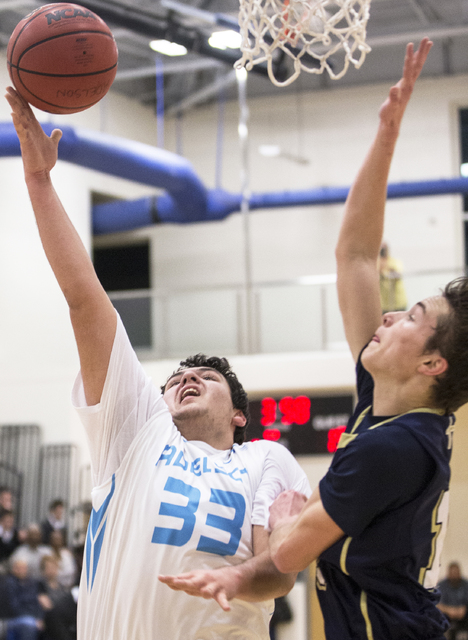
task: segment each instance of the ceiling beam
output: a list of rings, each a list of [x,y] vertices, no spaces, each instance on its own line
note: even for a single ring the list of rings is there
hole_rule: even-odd
[[[378,36],[367,38],[367,43],[373,48],[397,45],[412,42],[416,43],[426,36],[432,40],[436,40],[459,36],[464,36],[468,34],[468,24],[462,24],[464,25],[442,26],[442,27],[433,25],[423,30],[391,34],[383,36]]]
[[[213,82],[168,108],[166,111],[167,116],[180,114],[194,106],[211,98],[219,93],[222,89],[235,83],[236,81],[236,71],[233,70],[221,77],[219,77]]]
[[[162,67],[163,75],[171,75],[195,72],[200,70],[213,69],[221,69],[225,66],[223,63],[207,58],[195,58],[191,60],[177,62],[164,60]],[[148,65],[148,66],[131,69],[127,69],[117,72],[114,82],[119,81],[133,80],[134,79],[155,76],[156,70],[156,65]]]
[[[431,22],[424,8],[420,4],[417,0],[407,0],[407,2],[411,7],[419,19],[421,23],[428,26]]]
[[[80,5],[95,12],[108,23],[132,30],[141,35],[145,35],[152,39],[167,39],[186,47],[189,51],[218,60],[234,66],[239,57],[238,51],[229,49],[223,50],[211,47],[208,42],[208,36],[202,31],[192,28],[188,28],[177,22],[171,14],[161,17],[152,12],[118,2],[107,0],[80,0]],[[252,71],[261,75],[268,75],[267,65],[263,64],[255,65]]]

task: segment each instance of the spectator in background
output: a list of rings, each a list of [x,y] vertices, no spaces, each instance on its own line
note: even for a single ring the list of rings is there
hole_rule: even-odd
[[[45,635],[48,640],[74,640],[76,637],[76,618],[77,608],[76,599],[72,594],[70,590],[63,587],[60,583],[58,578],[59,574],[59,562],[55,556],[44,556],[41,562],[41,568],[43,573],[42,588],[43,593],[39,597],[41,603],[45,611]]]
[[[39,526],[33,523],[28,526],[26,536],[26,541],[15,550],[11,557],[12,562],[18,559],[25,560],[28,566],[29,573],[29,577],[38,580],[41,578],[40,562],[45,555],[51,555],[52,551],[51,546],[41,545],[41,530]]]
[[[438,587],[441,594],[441,598],[438,606],[441,611],[445,613],[450,623],[450,628],[447,633],[447,637],[451,640],[468,640],[468,581],[462,577],[460,566],[458,562],[451,562],[447,571],[447,577],[439,583]]]
[[[6,595],[8,602],[9,609],[13,617],[8,623],[7,628],[7,634],[14,633],[15,640],[36,640],[40,637],[40,633],[44,627],[43,619],[44,617],[44,611],[39,600],[39,582],[28,575],[28,565],[26,561],[22,559],[12,560],[10,573],[5,580]]]
[[[41,595],[39,596],[41,604],[45,610],[51,610],[57,603],[68,591],[58,580],[59,568],[59,563],[56,557],[52,555],[46,555],[41,560],[40,566],[42,575],[40,583],[41,585]]]
[[[380,249],[379,264],[380,290],[380,297],[382,312],[385,313],[395,311],[404,311],[407,307],[407,299],[402,276],[403,270],[401,261],[390,256],[388,244],[383,242]]]
[[[6,564],[9,558],[15,550],[20,544],[18,531],[15,525],[15,515],[13,511],[5,510],[0,515],[0,573],[6,572]],[[5,571],[1,571],[3,567]]]
[[[58,563],[58,580],[61,585],[67,589],[71,589],[76,583],[77,572],[76,567],[76,563],[73,555],[69,549],[65,547],[64,542],[63,535],[60,530],[55,530],[50,535],[50,539],[49,540],[52,551],[52,556],[54,556]]]
[[[0,486],[0,517],[3,511],[13,511],[13,498],[12,494],[11,489],[5,486]]]
[[[41,523],[42,539],[43,544],[50,544],[50,534],[54,531],[58,530],[62,532],[64,541],[64,544],[67,544],[67,533],[65,517],[65,505],[63,499],[56,499],[49,504],[48,517]]]

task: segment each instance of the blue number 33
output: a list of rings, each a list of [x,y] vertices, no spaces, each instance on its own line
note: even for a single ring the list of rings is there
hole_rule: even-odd
[[[155,527],[152,538],[152,543],[176,546],[182,546],[190,540],[195,526],[196,518],[196,512],[198,508],[201,494],[200,490],[170,476],[166,482],[164,490],[184,496],[189,500],[185,506],[162,502],[160,506],[159,514],[183,519],[182,529],[174,529],[162,527]],[[227,543],[202,535],[197,546],[197,550],[224,556],[231,556],[235,554],[238,548],[241,536],[241,531],[245,514],[245,499],[241,494],[225,490],[211,489],[210,502],[221,505],[230,507],[234,509],[234,517],[231,519],[208,513],[206,520],[207,525],[229,533],[231,537]]]

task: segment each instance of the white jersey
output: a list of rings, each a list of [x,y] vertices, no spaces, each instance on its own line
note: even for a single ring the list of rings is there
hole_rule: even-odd
[[[235,445],[229,451],[218,451],[204,442],[187,441],[176,428],[162,396],[145,374],[134,353],[119,318],[117,331],[101,402],[97,406],[86,407],[80,375],[74,387],[73,399],[85,426],[90,444],[95,487],[92,493],[93,508],[87,536],[78,604],[78,640],[182,640],[269,639],[268,626],[274,602],[250,603],[234,598],[230,612],[224,612],[215,601],[196,598],[171,589],[158,581],[158,574],[177,574],[197,569],[209,569],[238,564],[252,557],[252,525],[267,525],[269,505],[282,490],[291,489],[311,494],[305,475],[289,452],[281,445],[264,441]]]

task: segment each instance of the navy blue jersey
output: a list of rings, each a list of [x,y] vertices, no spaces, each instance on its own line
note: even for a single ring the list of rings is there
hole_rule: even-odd
[[[317,565],[317,589],[325,621],[326,637],[331,640],[442,640],[447,625],[445,617],[436,607],[438,599],[437,584],[441,549],[447,522],[453,419],[428,408],[417,409],[398,416],[378,417],[372,415],[374,381],[359,361],[357,367],[358,404],[341,439],[329,470],[320,483],[320,493],[325,510],[346,535],[322,554]]]

